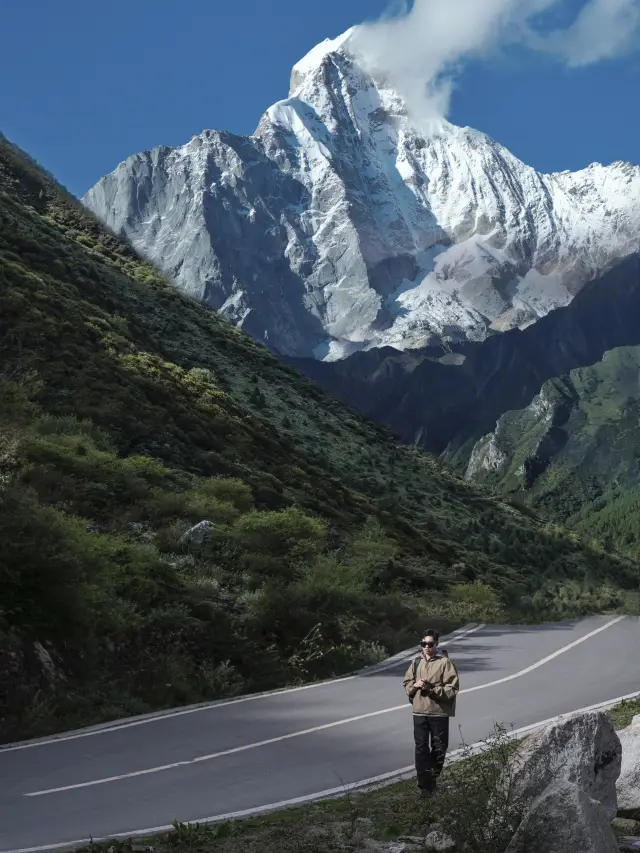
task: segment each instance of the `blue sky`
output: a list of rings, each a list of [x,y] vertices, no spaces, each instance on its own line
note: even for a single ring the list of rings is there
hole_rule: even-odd
[[[159,144],[179,145],[206,128],[226,129],[239,133],[252,133],[264,109],[287,94],[290,67],[319,40],[337,35],[353,24],[379,16],[388,0],[324,0],[315,4],[298,0],[152,0],[110,0],[106,4],[80,0],[33,0],[21,3],[3,3],[0,39],[0,129],[57,176],[74,193],[80,195],[127,156]],[[456,83],[449,119],[487,132],[532,166],[544,171],[580,168],[595,160],[606,163],[621,159],[640,163],[640,59],[635,56],[599,62],[583,68],[568,68],[546,55],[513,48],[497,59],[464,65]],[[571,21],[585,0],[556,0],[555,23]]]

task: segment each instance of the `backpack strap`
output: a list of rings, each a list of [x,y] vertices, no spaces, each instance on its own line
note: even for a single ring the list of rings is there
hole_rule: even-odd
[[[420,655],[419,655],[413,659],[413,680],[415,681],[416,679],[417,671],[420,659]],[[411,705],[413,704],[413,698],[409,696],[408,700]]]
[[[418,666],[420,661],[420,655],[419,655],[414,658],[413,663],[413,680],[415,681],[416,679]]]

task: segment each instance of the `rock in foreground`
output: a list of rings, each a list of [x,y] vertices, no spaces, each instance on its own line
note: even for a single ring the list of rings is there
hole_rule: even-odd
[[[622,749],[619,738],[609,718],[602,712],[592,712],[570,717],[533,734],[524,741],[514,757],[510,770],[513,796],[526,802],[531,802],[542,795],[547,788],[557,782],[564,781],[575,785],[584,793],[601,804],[609,823],[614,819],[618,811],[616,791],[616,783],[620,774]]]
[[[640,813],[640,715],[636,715],[628,727],[618,732],[622,750],[622,758],[620,775],[617,782],[618,813],[622,816],[634,817]]]
[[[618,853],[619,847],[604,808],[574,784],[565,780],[560,780],[549,787],[535,800],[507,849],[506,853]]]

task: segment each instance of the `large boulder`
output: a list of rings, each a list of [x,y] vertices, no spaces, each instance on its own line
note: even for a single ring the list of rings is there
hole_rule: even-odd
[[[580,790],[601,804],[610,823],[616,817],[617,809],[616,782],[620,773],[622,751],[620,741],[610,720],[604,712],[590,712],[569,717],[532,734],[520,745],[510,765],[505,784],[509,784],[512,797],[526,804],[538,797],[554,782],[564,781],[577,785]]]
[[[640,814],[640,715],[635,715],[629,727],[618,732],[619,739],[622,747],[622,756],[621,771],[617,783],[618,813],[623,816],[635,817]]]
[[[593,799],[576,785],[565,780],[559,780],[550,786],[533,802],[508,847],[506,853],[619,853],[619,848],[607,814],[598,801]]]
[[[50,653],[41,643],[36,641],[33,645],[33,649],[36,662],[42,676],[47,685],[52,689],[59,682],[66,681],[66,677],[62,670],[57,667]]]
[[[196,547],[203,545],[205,539],[214,529],[214,523],[208,520],[203,520],[194,526],[188,529],[182,536],[180,540],[181,544],[185,544],[189,546]]]

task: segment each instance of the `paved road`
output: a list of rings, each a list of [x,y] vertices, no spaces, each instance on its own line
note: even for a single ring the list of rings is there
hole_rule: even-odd
[[[168,825],[173,819],[196,820],[292,799],[387,773],[413,763],[410,711],[400,687],[406,661],[388,668],[329,683],[159,717],[93,733],[0,750],[0,851],[24,850]],[[448,647],[462,674],[457,720],[468,743],[489,735],[495,721],[517,728],[640,690],[640,655],[630,653],[640,647],[640,620],[634,618],[595,617],[584,620],[532,627],[487,626],[459,638]],[[452,750],[461,742],[456,724],[452,726]]]

